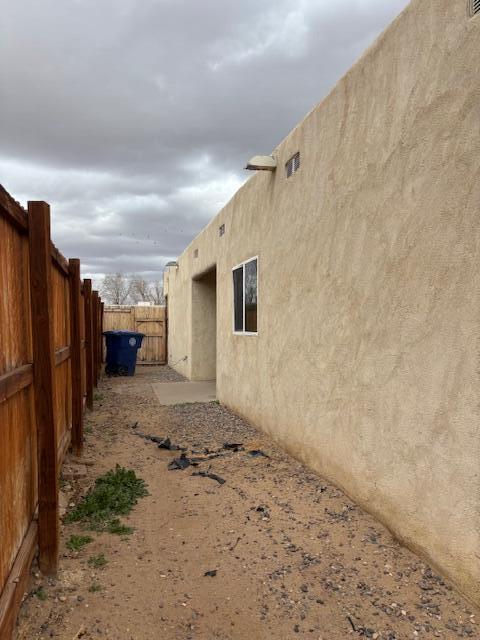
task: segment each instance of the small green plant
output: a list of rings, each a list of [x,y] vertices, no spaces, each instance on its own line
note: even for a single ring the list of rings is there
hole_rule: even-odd
[[[134,528],[125,525],[121,523],[121,522],[117,517],[109,522],[107,527],[107,531],[112,534],[123,536],[130,535],[134,532]]]
[[[96,531],[108,531],[122,535],[131,533],[130,528],[121,524],[117,516],[129,514],[139,499],[148,495],[147,487],[143,479],[137,477],[134,471],[125,469],[117,464],[116,468],[97,478],[94,486],[74,510],[67,514],[64,522],[82,522],[88,529]]]
[[[48,596],[44,589],[43,590],[43,586],[39,586],[33,593],[39,600],[43,601],[47,600]]]
[[[86,424],[84,428],[84,432],[87,434],[91,434],[93,431],[92,425],[90,424]]]
[[[96,401],[103,401],[104,397],[104,395],[103,394],[99,392],[95,392],[93,395],[93,399]]]
[[[89,592],[93,593],[98,592],[102,590],[102,586],[100,584],[96,583],[92,583],[90,587],[89,588]]]
[[[91,556],[88,561],[89,565],[95,568],[101,568],[105,566],[108,562],[103,553],[100,554],[95,556]]]
[[[66,544],[66,545],[69,550],[78,552],[85,546],[93,541],[93,537],[82,535],[78,535],[72,534]]]

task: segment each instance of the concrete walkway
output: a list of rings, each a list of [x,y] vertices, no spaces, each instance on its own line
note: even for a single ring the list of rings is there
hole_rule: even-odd
[[[189,382],[179,382],[153,383],[152,388],[160,404],[165,405],[173,405],[189,403],[204,402],[210,402],[216,400],[216,380],[211,381]]]

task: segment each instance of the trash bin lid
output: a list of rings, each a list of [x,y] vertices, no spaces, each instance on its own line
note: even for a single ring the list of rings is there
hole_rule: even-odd
[[[118,336],[141,337],[144,338],[145,334],[138,332],[131,331],[125,330],[110,330],[108,331],[104,331],[103,334],[105,336],[111,335]]]

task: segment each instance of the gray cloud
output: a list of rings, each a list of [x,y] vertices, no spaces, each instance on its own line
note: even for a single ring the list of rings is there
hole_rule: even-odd
[[[149,274],[162,271],[165,261],[179,254],[192,238],[231,196],[247,176],[241,171],[247,157],[258,152],[269,152],[327,92],[389,21],[407,4],[407,0],[357,0],[346,4],[325,0],[300,0],[293,5],[285,0],[202,0],[104,0],[100,3],[89,0],[41,1],[17,0],[4,8],[0,25],[0,181],[18,199],[45,199],[52,204],[54,238],[65,255],[82,257],[85,271],[96,274],[119,270]]]

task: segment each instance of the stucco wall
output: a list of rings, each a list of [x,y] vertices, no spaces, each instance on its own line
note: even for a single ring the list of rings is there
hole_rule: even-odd
[[[337,484],[390,527],[405,542],[425,554],[469,596],[480,605],[480,431],[479,427],[480,159],[480,79],[479,68],[480,18],[468,19],[465,0],[415,0],[333,90],[274,151],[279,167],[274,174],[259,173],[253,176],[179,258],[179,269],[169,269],[167,287],[170,319],[169,358],[182,373],[192,376],[192,360],[202,355],[192,349],[192,278],[217,265],[217,392],[220,400],[275,437],[286,449]],[[239,336],[232,333],[232,266],[258,254],[259,279],[258,336]],[[287,181],[283,164],[299,149],[302,168]],[[224,222],[226,231],[220,238],[217,228]]]
[[[191,313],[192,323],[192,339],[189,377],[193,380],[214,380],[216,376],[216,273],[214,269],[199,278],[192,281],[192,309]]]

